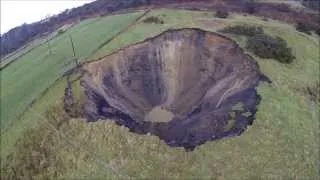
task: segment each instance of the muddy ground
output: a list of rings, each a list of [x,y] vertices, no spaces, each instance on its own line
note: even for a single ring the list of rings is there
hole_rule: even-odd
[[[85,107],[85,113],[88,121],[107,120],[114,120],[117,124],[126,126],[133,132],[141,134],[150,133],[157,136],[171,146],[181,146],[189,150],[208,141],[230,136],[240,135],[253,121],[260,99],[255,88],[263,77],[256,62],[250,57],[233,41],[220,35],[198,29],[182,29],[178,30],[169,30],[155,37],[121,50],[106,57],[99,61],[86,64],[84,68],[87,72],[82,79],[82,85],[86,94]]]

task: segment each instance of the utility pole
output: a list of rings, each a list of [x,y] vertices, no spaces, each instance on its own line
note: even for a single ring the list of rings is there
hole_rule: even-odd
[[[49,53],[49,55],[53,55],[52,54],[51,46],[49,40],[48,38],[47,42]]]
[[[76,56],[74,45],[73,40],[70,34],[69,36],[71,43],[73,52],[73,56],[76,64],[78,68],[79,64],[78,59]]]

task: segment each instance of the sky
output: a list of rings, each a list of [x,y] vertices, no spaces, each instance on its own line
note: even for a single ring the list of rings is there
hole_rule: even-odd
[[[2,34],[17,26],[21,25],[24,23],[30,23],[42,20],[49,15],[54,15],[64,11],[65,9],[69,9],[80,6],[87,3],[94,1],[95,0],[0,0],[1,4],[1,23],[0,30],[1,34]]]

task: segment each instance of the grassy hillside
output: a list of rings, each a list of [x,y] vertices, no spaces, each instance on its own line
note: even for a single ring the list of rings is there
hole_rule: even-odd
[[[83,60],[90,56],[92,52],[107,40],[120,31],[135,20],[142,13],[134,13],[129,15],[118,15],[100,18],[96,18],[84,21],[68,30],[64,33],[51,40],[50,43],[52,54],[50,54],[46,43],[43,44],[21,57],[5,68],[1,70],[1,85],[2,89],[1,96],[1,128],[5,129],[14,122],[30,103],[42,93],[47,88],[64,73],[75,65],[72,59],[73,54],[71,44],[68,36],[71,35],[75,45],[75,49],[77,57]]]
[[[319,113],[320,103],[310,101],[309,94],[305,93],[305,88],[314,84],[318,81],[320,60],[317,37],[310,36],[297,32],[293,26],[274,21],[264,21],[259,18],[232,14],[228,19],[222,19],[214,18],[214,13],[160,9],[152,11],[148,16],[157,16],[164,20],[164,24],[147,24],[142,21],[103,47],[95,54],[87,58],[92,60],[114,51],[119,48],[141,41],[148,37],[153,36],[169,28],[196,27],[212,31],[216,31],[226,26],[237,24],[249,23],[263,26],[266,33],[275,36],[279,36],[286,40],[293,51],[296,58],[292,64],[286,65],[271,59],[263,59],[255,57],[263,73],[273,81],[271,85],[262,83],[257,90],[262,97],[254,124],[241,136],[207,143],[188,153],[180,148],[170,148],[156,137],[146,135],[142,136],[128,132],[126,128],[120,127],[109,121],[101,121],[97,123],[85,123],[83,119],[66,119],[61,111],[56,112],[54,119],[68,122],[59,127],[52,123],[52,118],[46,116],[47,107],[58,106],[54,109],[61,109],[61,98],[64,94],[65,78],[59,81],[41,98],[32,105],[14,125],[1,135],[2,141],[2,159],[14,151],[13,160],[8,159],[2,163],[9,167],[14,167],[22,171],[28,168],[19,165],[20,162],[35,165],[41,164],[35,172],[36,177],[41,178],[48,177],[53,178],[76,179],[126,178],[133,177],[138,179],[145,178],[174,179],[206,178],[229,179],[319,179],[319,173]],[[35,86],[45,88],[55,79],[50,76],[59,77],[63,63],[63,58],[56,58],[62,56],[70,56],[69,49],[65,54],[55,55],[55,59],[51,60],[34,60],[47,55],[40,53],[28,56],[10,65],[7,71],[0,72],[7,76],[3,81],[6,90],[1,94],[1,103],[8,104],[7,108],[1,104],[2,112],[20,104],[27,105],[29,96],[25,98],[22,93],[36,97],[39,93],[33,93]],[[93,48],[91,43],[109,37],[109,31],[104,27],[109,27],[110,23],[129,22],[134,18],[131,14],[100,19],[107,25],[102,26],[99,20],[91,20],[84,22],[67,32],[57,40],[68,43],[67,34],[71,33],[77,43],[83,44],[81,56],[88,57]],[[1,113],[1,120],[15,120],[17,107],[4,116]],[[245,48],[245,37],[229,35]],[[22,142],[16,144],[17,139],[24,137],[22,141],[30,143],[27,149]],[[33,68],[43,73],[33,74]],[[100,33],[90,39],[88,35]],[[24,78],[23,73],[32,73]],[[32,77],[40,82],[32,82]],[[40,159],[35,163],[30,159]],[[40,79],[46,73],[52,73]],[[62,42],[61,49],[65,48]],[[48,61],[52,63],[39,63]],[[17,85],[11,83],[17,81]],[[61,47],[57,44],[56,49]],[[4,96],[6,101],[2,102]]]
[[[31,51],[35,48],[39,46],[47,41],[47,39],[53,38],[53,37],[55,33],[50,34],[50,35],[35,39],[36,40],[32,41],[19,49],[9,54],[2,59],[1,60],[0,65],[0,69],[2,69],[6,66],[11,63],[15,60],[27,53]]]

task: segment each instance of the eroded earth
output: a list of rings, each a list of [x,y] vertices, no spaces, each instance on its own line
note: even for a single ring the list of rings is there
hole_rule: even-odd
[[[88,121],[107,120],[114,120],[117,124],[126,126],[133,132],[141,134],[150,133],[157,136],[171,146],[179,146],[191,151],[195,147],[208,141],[230,136],[240,135],[247,127],[253,123],[254,118],[260,98],[255,89],[263,76],[260,72],[258,64],[249,56],[232,40],[220,35],[198,29],[181,29],[177,30],[169,30],[155,37],[148,39],[143,42],[127,47],[103,58],[101,60],[83,65],[86,72],[82,80],[82,86],[85,91],[85,113]]]

